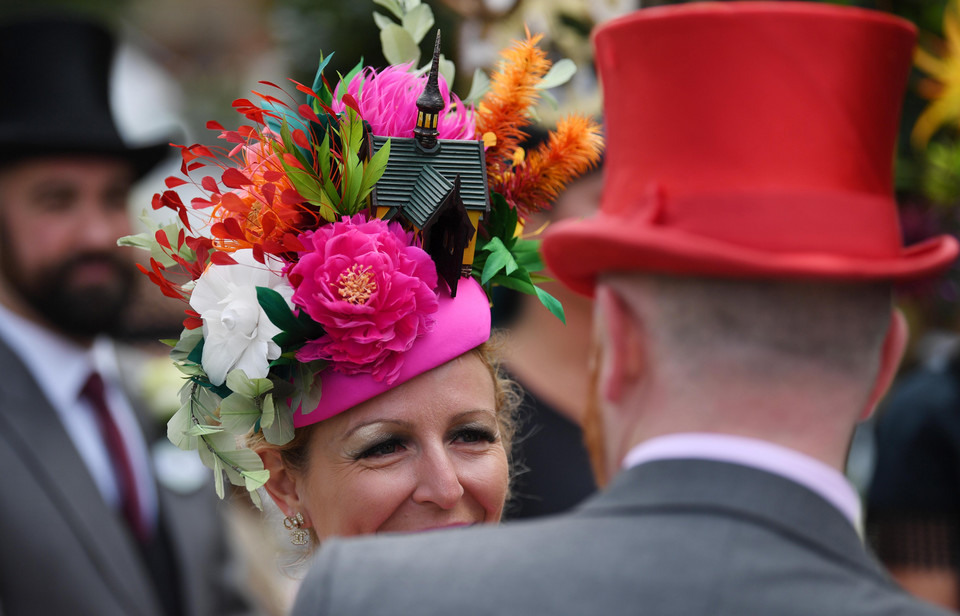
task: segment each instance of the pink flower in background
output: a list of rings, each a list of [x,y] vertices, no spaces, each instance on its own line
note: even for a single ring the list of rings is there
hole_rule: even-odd
[[[366,68],[353,77],[345,88],[358,102],[362,118],[370,123],[374,135],[411,138],[416,122],[417,112],[416,101],[426,84],[427,76],[418,76],[409,72],[409,64],[387,67],[378,72],[371,68]],[[475,124],[474,111],[449,92],[449,87],[444,78],[439,76],[439,88],[446,107],[438,119],[439,139],[453,139],[470,140],[475,138]],[[346,106],[341,100],[334,100],[331,106],[339,114]],[[336,89],[335,98],[339,99],[343,95],[342,82]]]
[[[325,329],[326,335],[305,345],[297,352],[297,359],[302,362],[320,359],[330,361],[335,369],[346,374],[370,373],[377,380],[392,383],[399,373],[403,352],[410,348],[418,336],[432,329],[438,304],[435,288],[438,280],[434,263],[424,250],[411,244],[412,235],[403,231],[399,224],[375,219],[367,221],[363,215],[356,215],[303,234],[299,238],[305,248],[297,263],[290,267],[287,276],[294,287],[293,302]]]

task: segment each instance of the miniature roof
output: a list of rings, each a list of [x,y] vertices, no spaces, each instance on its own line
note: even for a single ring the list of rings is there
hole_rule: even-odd
[[[405,218],[420,228],[425,227],[435,212],[438,204],[442,203],[454,187],[454,183],[446,179],[431,167],[425,165],[421,170],[407,204],[403,208]]]
[[[373,136],[374,152],[378,151],[389,138],[391,144],[388,164],[376,187],[377,204],[382,207],[400,208],[411,222],[419,225],[419,219],[428,220],[433,211],[417,212],[423,206],[434,208],[438,201],[430,203],[423,198],[428,192],[437,191],[445,197],[458,174],[461,182],[460,196],[466,209],[487,212],[489,208],[488,190],[483,145],[483,141],[463,140],[439,140],[440,150],[433,154],[423,154],[414,138]]]

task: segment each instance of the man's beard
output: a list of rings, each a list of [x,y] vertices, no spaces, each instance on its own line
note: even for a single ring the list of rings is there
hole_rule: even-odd
[[[588,453],[595,480],[598,486],[602,488],[608,483],[607,460],[603,418],[600,410],[599,389],[599,368],[601,352],[600,345],[595,342],[591,353],[592,357],[590,363],[587,404],[582,419],[583,440]]]
[[[48,323],[64,334],[73,337],[88,339],[102,333],[112,334],[122,330],[122,316],[132,294],[134,286],[135,271],[132,264],[110,253],[90,253],[79,255],[26,276],[10,249],[9,238],[0,238],[0,269],[13,290]],[[110,283],[80,287],[72,283],[78,269],[89,264],[104,264],[114,271]]]

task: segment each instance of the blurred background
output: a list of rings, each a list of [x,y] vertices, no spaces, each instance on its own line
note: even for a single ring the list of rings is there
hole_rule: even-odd
[[[293,90],[288,79],[311,83],[320,57],[335,51],[327,75],[345,74],[362,59],[367,65],[382,66],[385,62],[372,13],[388,11],[371,0],[168,0],[32,0],[28,2],[0,2],[0,19],[30,12],[65,10],[89,14],[111,23],[128,41],[115,69],[122,75],[113,98],[122,128],[133,143],[167,135],[176,143],[216,143],[216,132],[205,130],[206,121],[215,120],[227,127],[237,126],[239,118],[230,106],[233,100],[247,96],[263,79]],[[544,111],[543,124],[571,109],[600,114],[600,97],[590,55],[589,33],[596,24],[640,7],[640,0],[429,0],[438,27],[443,31],[442,53],[457,64],[455,91],[465,97],[475,68],[491,69],[499,50],[523,35],[524,27],[545,34],[545,46],[555,58],[571,58],[580,70],[558,93],[559,108]],[[960,110],[960,84],[941,84],[917,67],[906,101],[896,173],[906,238],[910,243],[942,231],[955,232],[960,228],[960,144],[955,113],[922,148],[911,142],[910,132],[931,97],[957,97]],[[907,366],[929,352],[927,346],[944,344],[939,332],[957,330],[957,302],[960,298],[960,270],[955,268],[945,280],[902,290],[902,301],[915,335]],[[950,55],[950,42],[944,39],[943,19],[948,0],[867,0],[860,2],[841,2],[894,13],[915,22],[920,32],[920,44],[936,56]],[[176,171],[176,160],[143,181],[130,207],[136,214],[146,208],[165,176]],[[152,337],[153,314],[131,325],[131,329]],[[643,6],[671,3],[660,0],[644,0]],[[427,36],[421,45],[425,52],[433,37]],[[953,41],[953,53],[960,53],[960,41]],[[952,61],[960,68],[960,56]]]
[[[289,79],[311,84],[320,58],[335,52],[326,75],[346,74],[360,61],[377,68],[386,64],[372,13],[388,11],[371,0],[5,0],[0,3],[0,19],[53,10],[86,13],[112,25],[125,41],[115,69],[113,102],[120,126],[130,144],[153,142],[159,137],[181,144],[216,144],[218,132],[205,129],[211,119],[231,129],[241,122],[230,103],[254,90],[267,91],[260,81],[270,81],[293,93]],[[906,96],[896,166],[896,187],[904,236],[908,245],[939,233],[960,233],[960,12],[956,0],[869,0],[861,2],[838,2],[898,14],[916,24],[920,34],[917,61]],[[553,59],[570,58],[579,70],[565,86],[552,92],[557,106],[542,105],[540,120],[548,128],[556,117],[574,110],[600,117],[601,102],[590,50],[590,32],[597,24],[640,7],[640,0],[427,0],[443,33],[442,52],[458,66],[453,91],[465,98],[475,68],[492,69],[500,50],[524,36],[524,28],[544,35],[543,45]],[[955,265],[948,275],[936,281],[899,289],[898,302],[909,319],[913,339],[901,372],[905,375],[937,357],[960,357],[960,266]],[[138,308],[129,312],[128,338],[146,343],[179,335],[184,304],[160,298],[144,276]],[[865,493],[874,469],[873,427],[867,426],[853,443],[849,473],[855,484]],[[134,216],[149,212],[152,194],[163,189],[163,177],[177,173],[180,161],[173,157],[167,165],[142,180],[129,205]],[[161,369],[144,385],[157,391],[158,418],[176,410],[177,372],[170,368],[169,376]],[[268,612],[281,613],[291,589],[267,571],[258,588]],[[255,518],[237,517],[237,536],[255,537],[264,532]],[[946,463],[960,469],[960,442],[951,442]],[[31,96],[5,83],[3,95]],[[946,488],[960,495],[960,478],[954,476]],[[957,580],[957,549],[951,557],[950,575]],[[420,44],[425,57],[430,52],[432,34]],[[644,0],[643,7],[671,2]],[[158,366],[170,364],[158,353]],[[956,527],[956,505],[949,513]]]

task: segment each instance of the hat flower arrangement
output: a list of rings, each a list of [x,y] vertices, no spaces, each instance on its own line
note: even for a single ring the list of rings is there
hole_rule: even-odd
[[[602,145],[599,126],[588,118],[569,117],[533,152],[519,147],[543,87],[570,77],[568,63],[551,64],[530,34],[504,53],[497,71],[488,79],[480,72],[466,101],[451,92],[444,77],[454,66],[439,56],[439,33],[431,62],[417,70],[418,44],[434,23],[428,6],[414,1],[378,0],[399,22],[375,13],[389,66],[379,69],[360,65],[331,84],[324,72],[330,56],[322,60],[311,88],[293,81],[296,95],[263,81],[269,91],[233,103],[246,122],[232,131],[208,122],[228,146],[180,145],[181,174],[166,179],[166,190],[153,196],[152,208],[173,210],[176,221],[152,232],[124,238],[121,243],[151,250],[149,267],[139,266],[163,293],[189,303],[180,340],[170,341],[173,361],[185,377],[179,409],[168,423],[168,438],[181,449],[195,450],[214,473],[217,492],[223,498],[225,481],[245,487],[259,507],[258,489],[270,476],[256,453],[242,445],[249,433],[260,431],[268,442],[281,445],[294,437],[295,414],[308,417],[322,399],[324,374],[367,375],[387,385],[394,383],[414,342],[433,329],[441,297],[456,296],[459,281],[472,278],[488,293],[495,283],[536,295],[562,320],[562,306],[535,284],[542,281],[538,240],[518,235],[518,223],[530,212],[547,206],[569,181],[597,163]],[[201,193],[185,203],[178,190],[186,186]]]

